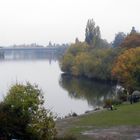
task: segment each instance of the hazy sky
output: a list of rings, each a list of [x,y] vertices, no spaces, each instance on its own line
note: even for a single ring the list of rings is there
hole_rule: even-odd
[[[74,41],[77,36],[80,40],[84,40],[85,34],[85,29],[88,18],[93,18],[96,24],[100,26],[102,37],[108,40],[108,41],[112,41],[116,33],[120,31],[127,32],[131,30],[132,26],[136,26],[136,29],[140,31],[140,16],[139,18],[140,10],[140,0],[0,0],[0,45],[23,44],[23,43],[27,44],[36,42],[37,44],[47,45],[49,41],[57,43],[69,43]]]

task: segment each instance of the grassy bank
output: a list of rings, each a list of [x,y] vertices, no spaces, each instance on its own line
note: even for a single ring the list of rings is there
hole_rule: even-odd
[[[120,106],[117,106],[117,110],[110,111],[106,110],[100,111],[95,113],[91,113],[86,115],[79,116],[79,117],[62,120],[57,122],[57,125],[59,132],[60,135],[74,135],[78,137],[80,139],[85,139],[86,136],[83,136],[82,134],[87,131],[93,131],[96,129],[101,129],[105,128],[106,129],[110,128],[123,126],[127,127],[131,126],[132,127],[139,127],[140,125],[140,103],[131,104],[127,103],[129,104],[124,104]],[[87,137],[86,139],[88,139]]]

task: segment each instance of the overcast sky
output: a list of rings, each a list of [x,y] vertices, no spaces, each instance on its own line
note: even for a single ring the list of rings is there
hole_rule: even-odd
[[[140,16],[139,18],[140,10],[140,0],[0,0],[0,44],[5,46],[15,44],[22,44],[36,43],[44,45],[47,45],[49,41],[56,43],[68,43],[73,42],[77,36],[80,40],[84,40],[85,34],[85,29],[87,20],[93,18],[96,24],[100,26],[102,38],[109,40],[107,41],[112,41],[116,33],[121,31],[125,32],[129,32],[134,25],[140,32]]]

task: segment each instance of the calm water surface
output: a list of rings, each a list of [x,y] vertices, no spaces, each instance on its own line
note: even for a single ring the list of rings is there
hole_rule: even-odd
[[[78,79],[63,75],[59,67],[59,64],[57,60],[53,61],[51,61],[48,59],[39,59],[30,60],[32,59],[28,60],[4,60],[0,61],[0,99],[1,101],[6,94],[11,85],[15,84],[17,82],[22,83],[26,83],[27,81],[33,84],[35,83],[36,84],[43,90],[45,98],[45,107],[50,109],[59,116],[64,116],[72,112],[76,112],[77,114],[81,114],[88,110],[91,110],[98,106],[100,106],[105,98],[112,96],[113,89],[111,85],[103,84],[84,79]]]

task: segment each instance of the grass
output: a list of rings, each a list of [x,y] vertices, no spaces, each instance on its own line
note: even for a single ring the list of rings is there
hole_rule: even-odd
[[[90,128],[89,126],[98,128],[96,127],[107,127],[123,125],[140,125],[140,103],[137,103],[133,104],[128,104],[122,105],[117,107],[117,110],[109,111],[103,111],[86,115],[86,116],[79,117],[79,119],[75,124],[77,127],[72,128],[71,131],[75,133],[77,133],[84,130],[85,129]]]
[[[92,113],[74,118],[67,121],[66,119],[65,125],[67,126],[67,129],[64,128],[66,127],[61,125],[61,129],[63,127],[63,128],[65,131],[65,134],[69,134],[77,136],[79,140],[85,139],[82,135],[81,137],[81,132],[83,132],[89,130],[93,130],[96,128],[108,128],[116,126],[140,126],[140,103],[131,104],[127,103],[129,104],[123,104],[119,106],[117,106],[117,110],[110,111],[106,110],[101,111],[94,113]],[[87,138],[86,138],[87,140],[89,139]]]

